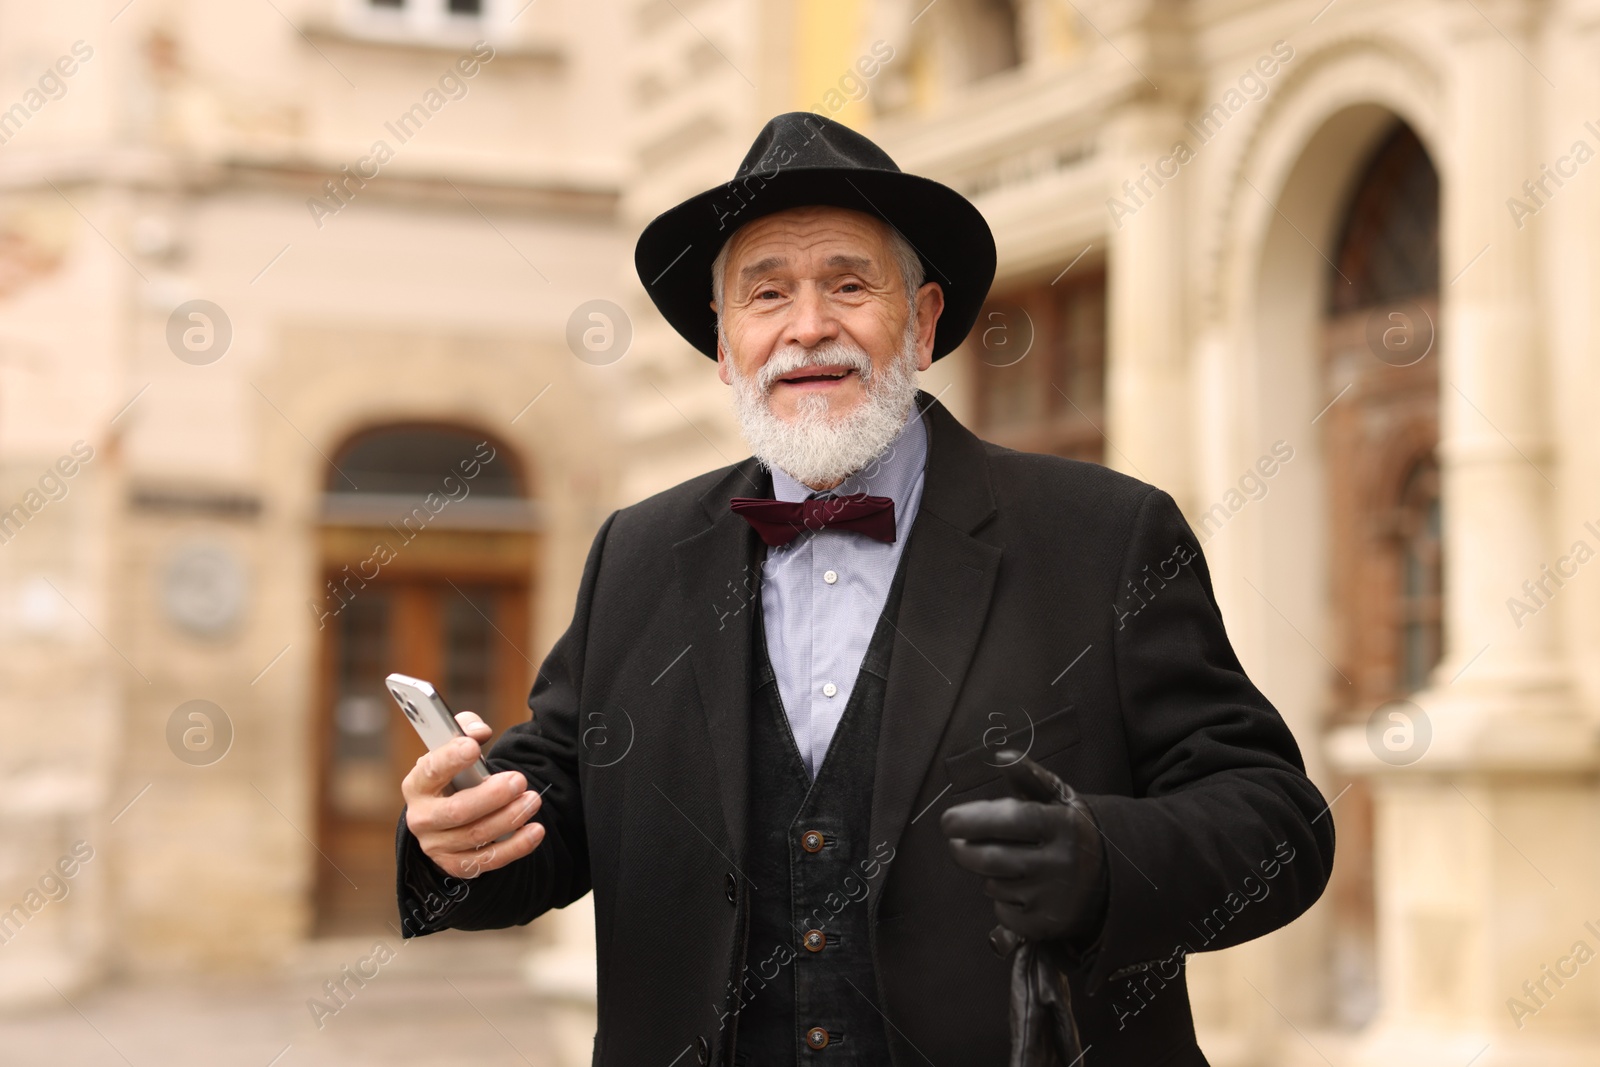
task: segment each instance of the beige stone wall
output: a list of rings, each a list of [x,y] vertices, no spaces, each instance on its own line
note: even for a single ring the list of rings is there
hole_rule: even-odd
[[[103,637],[115,627],[114,577],[120,552],[105,532],[116,520],[123,483],[119,443],[112,419],[125,398],[116,358],[115,292],[121,263],[95,239],[91,228],[56,199],[30,190],[8,194],[4,211],[14,256],[0,349],[5,386],[0,392],[0,469],[6,538],[0,549],[0,671],[6,680],[0,708],[6,739],[0,751],[0,890],[5,956],[0,962],[0,987],[6,999],[32,1003],[48,993],[39,976],[70,986],[92,978],[102,966],[114,870],[107,805],[113,802],[125,687],[137,676]],[[43,880],[63,875],[58,865],[81,840],[92,857],[57,887]]]

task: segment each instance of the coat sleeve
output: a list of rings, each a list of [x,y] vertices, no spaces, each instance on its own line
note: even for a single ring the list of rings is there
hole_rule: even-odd
[[[596,536],[587,559],[572,622],[542,664],[528,700],[532,718],[509,728],[492,747],[486,759],[492,772],[521,770],[531,788],[541,793],[541,807],[534,819],[545,826],[545,839],[526,857],[467,881],[447,876],[422,851],[402,812],[397,829],[396,855],[397,890],[404,937],[451,928],[469,930],[499,928],[528,923],[551,908],[564,907],[590,891],[590,870],[579,775],[579,696],[593,600],[606,539],[616,515],[611,516]]]
[[[1179,968],[1186,953],[1228,947],[1260,936],[1292,921],[1320,897],[1330,874],[1334,850],[1333,821],[1322,795],[1306,776],[1298,745],[1281,716],[1245,674],[1230,645],[1196,538],[1170,496],[1153,489],[1139,506],[1116,587],[1111,645],[1133,783],[1132,796],[1098,795],[1085,798],[1104,836],[1110,883],[1106,920],[1087,963],[1087,989],[1095,992],[1108,978],[1165,964]]]

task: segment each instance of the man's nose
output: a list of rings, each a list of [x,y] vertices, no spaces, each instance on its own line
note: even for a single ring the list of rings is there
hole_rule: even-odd
[[[840,326],[820,291],[815,286],[801,286],[796,296],[785,332],[785,341],[794,343],[808,349],[822,342],[839,336]]]

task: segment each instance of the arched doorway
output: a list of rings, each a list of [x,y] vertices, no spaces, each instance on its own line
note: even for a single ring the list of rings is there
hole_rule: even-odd
[[[393,706],[381,680],[394,670],[432,680],[455,709],[478,711],[499,730],[519,718],[536,667],[526,656],[538,519],[515,456],[497,439],[465,427],[409,424],[373,428],[352,437],[336,453],[322,500],[320,543],[323,585],[309,601],[322,640],[316,729],[318,846],[329,863],[319,864],[315,896],[315,932],[319,935],[367,932],[396,921],[392,834],[402,806],[398,782],[425,749]]]
[[[1326,466],[1330,598],[1337,677],[1331,682],[1331,727],[1365,722],[1373,713],[1424,688],[1442,650],[1442,580],[1438,462],[1439,179],[1425,149],[1409,126],[1398,122],[1372,149],[1345,202],[1327,280],[1321,356],[1324,407],[1317,419]],[[1372,802],[1364,782],[1355,780],[1339,803],[1340,860],[1328,893],[1333,906],[1334,1008],[1339,1022],[1354,1028],[1369,1022],[1377,1007]]]

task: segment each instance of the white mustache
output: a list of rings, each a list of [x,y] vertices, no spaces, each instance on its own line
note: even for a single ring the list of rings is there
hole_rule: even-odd
[[[828,365],[845,367],[855,370],[865,383],[870,381],[872,372],[871,360],[864,350],[853,344],[836,339],[824,342],[810,349],[791,343],[776,351],[757,372],[756,383],[762,394],[769,393],[779,377],[807,367]]]

